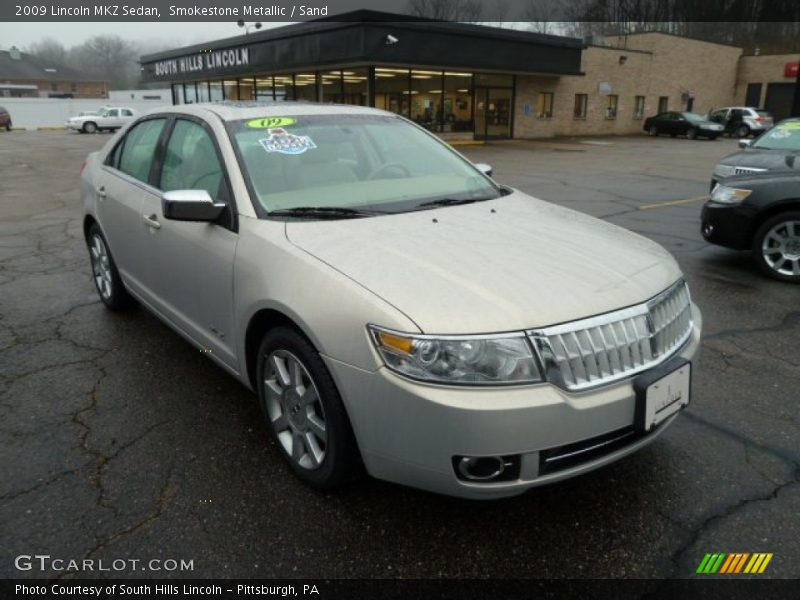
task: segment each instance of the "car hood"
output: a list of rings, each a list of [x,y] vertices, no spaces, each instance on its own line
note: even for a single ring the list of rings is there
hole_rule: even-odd
[[[598,219],[515,192],[496,200],[381,217],[330,221],[289,221],[285,231],[290,242],[356,281],[406,314],[425,333],[483,333],[517,330],[565,322],[640,303],[662,291],[682,276],[676,262],[661,246],[638,235]]]
[[[800,158],[798,158],[799,151],[779,150],[770,150],[754,148],[751,148],[735,153],[724,158],[719,162],[720,165],[737,166],[756,168],[762,168],[771,170],[776,169],[785,169],[800,168]]]

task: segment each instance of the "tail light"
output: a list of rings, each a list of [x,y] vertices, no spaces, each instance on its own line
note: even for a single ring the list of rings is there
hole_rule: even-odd
[[[767,119],[766,118],[761,116],[757,116],[755,119],[757,122],[762,123],[767,121]]]

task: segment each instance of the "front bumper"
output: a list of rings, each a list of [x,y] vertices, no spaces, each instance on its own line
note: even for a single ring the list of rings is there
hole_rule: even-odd
[[[69,121],[65,124],[68,129],[76,130],[76,131],[81,129],[83,125],[83,123],[78,123]]]
[[[367,471],[374,477],[444,494],[472,499],[490,499],[518,495],[531,487],[579,475],[628,455],[654,440],[676,417],[670,418],[649,434],[627,438],[629,443],[614,443],[609,451],[561,469],[540,472],[543,457],[554,451],[631,428],[634,422],[635,394],[631,379],[579,393],[570,393],[548,383],[525,386],[483,388],[428,385],[403,378],[384,368],[368,372],[328,358],[326,362],[335,379],[345,403]],[[513,480],[483,483],[467,481],[457,476],[453,458],[460,456],[513,456],[518,458],[519,470]],[[676,355],[692,361],[698,351],[702,320],[699,310],[693,305],[694,327],[690,339]]]
[[[751,242],[751,228],[753,215],[746,205],[723,205],[707,202],[702,209],[701,218],[701,232],[705,240],[711,243],[738,250],[746,250],[750,248]]]

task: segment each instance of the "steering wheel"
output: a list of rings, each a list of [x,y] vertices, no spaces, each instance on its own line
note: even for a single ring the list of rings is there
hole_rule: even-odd
[[[366,176],[366,180],[371,180],[381,173],[391,168],[396,168],[403,172],[406,177],[410,177],[411,174],[408,168],[404,165],[399,163],[393,162],[389,162],[383,164],[379,166]]]

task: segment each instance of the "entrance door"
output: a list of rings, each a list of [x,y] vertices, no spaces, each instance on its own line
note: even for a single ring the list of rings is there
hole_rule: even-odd
[[[475,139],[502,139],[511,137],[511,110],[513,90],[509,88],[486,88],[476,87],[475,92]]]

